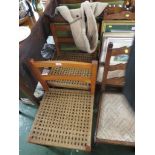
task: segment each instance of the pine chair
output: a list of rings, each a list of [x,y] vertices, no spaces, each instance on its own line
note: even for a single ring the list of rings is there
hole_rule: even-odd
[[[122,87],[124,84],[124,78],[115,76],[115,78],[108,79],[107,76],[109,71],[121,70],[125,70],[126,66],[126,64],[122,64],[110,65],[110,60],[111,56],[116,56],[124,54],[129,54],[130,50],[128,50],[125,48],[116,49],[112,49],[112,45],[110,42],[108,49],[106,57],[105,66],[104,76],[103,80],[104,90],[101,94],[101,96],[99,104],[99,109],[97,121],[96,133],[95,138],[96,143],[103,143],[118,144],[123,145],[134,146],[135,144],[135,124],[134,113],[127,100],[123,94],[122,93],[110,92],[105,91],[105,87],[111,85],[115,87]]]
[[[77,149],[87,151],[91,151],[91,137],[92,125],[93,109],[95,88],[97,67],[97,63],[95,60],[91,63],[83,63],[68,61],[38,61],[30,60],[29,64],[31,69],[32,73],[35,77],[42,85],[45,91],[44,95],[37,113],[28,139],[29,142],[32,143],[51,146],[61,147],[73,149]],[[49,80],[64,80],[79,81],[87,83],[90,83],[90,90],[80,90],[54,87],[50,88],[47,82]],[[42,75],[39,68],[46,68],[55,67],[55,68],[59,67],[63,68],[70,67],[74,69],[79,69],[83,72],[82,70],[89,70],[90,74],[87,76],[81,75],[80,71],[77,75],[73,74],[69,74],[64,73],[56,75]]]

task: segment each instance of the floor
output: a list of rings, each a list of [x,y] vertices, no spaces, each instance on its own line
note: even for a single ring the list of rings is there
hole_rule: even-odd
[[[75,154],[84,155],[89,155],[87,154],[94,155],[134,155],[134,149],[129,147],[123,146],[114,145],[104,144],[96,144],[92,146],[92,150],[90,153],[77,150],[60,148],[53,147],[49,147],[32,144],[27,142],[27,138],[33,122],[37,109],[37,107],[36,106],[24,104],[20,102],[19,106],[19,110],[23,113],[19,115],[19,139],[20,144],[19,145],[19,154],[22,155],[77,155]],[[94,108],[93,133],[92,133],[94,136],[95,130],[96,119],[97,113],[97,104],[95,104]],[[96,99],[96,103],[98,102]]]

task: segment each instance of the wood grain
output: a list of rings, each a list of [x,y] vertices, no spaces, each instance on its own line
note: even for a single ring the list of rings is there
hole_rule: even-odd
[[[112,51],[111,56],[115,56],[122,55],[122,54],[129,55],[131,48],[129,47],[122,47],[120,48],[116,48],[112,49]]]

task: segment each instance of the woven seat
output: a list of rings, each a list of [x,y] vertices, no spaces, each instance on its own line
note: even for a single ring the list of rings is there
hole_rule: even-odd
[[[92,122],[93,106],[94,96],[89,93],[91,92],[85,91],[72,90],[62,89],[58,89],[54,88],[46,92],[44,96],[35,119],[31,132],[29,136],[29,142],[34,143],[52,146],[57,146],[61,147],[72,148],[82,150],[86,150],[86,148],[91,146],[91,130]]]
[[[102,96],[100,104],[100,110],[98,124],[96,138],[98,142],[105,142],[121,144],[128,145],[134,145],[135,139],[135,124],[134,113],[131,108],[124,95],[120,94],[104,93]]]
[[[89,90],[90,88],[90,83],[82,82],[78,81],[64,80],[50,80],[52,81],[48,81],[48,84],[51,86],[58,87],[71,88],[76,89]],[[71,75],[78,76],[89,77],[89,78],[91,77],[91,73],[90,70],[87,69],[83,70],[76,68],[68,68],[70,67],[66,68],[58,67],[53,67],[52,69],[51,67],[51,71],[50,74],[53,75],[69,75],[67,76]]]

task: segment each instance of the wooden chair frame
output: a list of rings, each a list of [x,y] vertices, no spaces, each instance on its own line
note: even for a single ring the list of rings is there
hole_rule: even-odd
[[[130,51],[130,48],[125,47],[119,48],[113,48],[113,44],[111,43],[109,43],[106,56],[104,70],[103,78],[102,83],[102,90],[104,90],[107,85],[117,87],[123,87],[125,80],[125,78],[123,77],[117,77],[108,79],[108,73],[109,71],[120,70],[125,70],[126,68],[127,63],[123,63],[114,65],[110,65],[110,61],[112,56],[125,55],[129,55]]]
[[[31,69],[32,73],[37,80],[41,83],[45,91],[48,91],[49,89],[49,87],[46,81],[51,80],[69,80],[74,81],[89,82],[91,86],[90,91],[91,89],[91,94],[94,94],[95,92],[96,79],[97,73],[97,61],[92,61],[92,63],[72,62],[74,61],[34,61],[32,58],[29,62],[29,65]],[[63,67],[77,68],[84,69],[89,69],[91,72],[91,76],[90,78],[86,77],[79,76],[55,75],[42,75],[39,69],[39,68],[48,67],[60,67],[58,66]]]
[[[117,7],[107,7],[105,11],[104,10],[103,20],[135,20],[135,13],[131,11],[124,10],[123,8]]]
[[[128,47],[117,48],[113,48],[113,44],[111,43],[109,43],[106,56],[105,63],[103,79],[102,84],[102,91],[104,90],[105,92],[105,87],[109,85],[111,86],[118,87],[122,87],[125,81],[125,78],[123,77],[118,78],[120,77],[113,78],[109,80],[107,77],[109,71],[120,70],[125,70],[126,68],[127,63],[120,64],[114,65],[110,65],[110,62],[111,56],[117,56],[122,54],[129,55],[130,53],[130,47],[126,48]],[[134,147],[136,145],[132,142],[124,141],[111,140],[105,139],[98,139],[97,137],[97,133],[99,124],[99,120],[101,111],[101,98],[103,97],[100,97],[99,106],[98,110],[99,108],[97,119],[96,127],[95,142],[98,143],[105,143],[114,144],[130,146]],[[111,94],[116,93],[112,92],[108,92]]]

